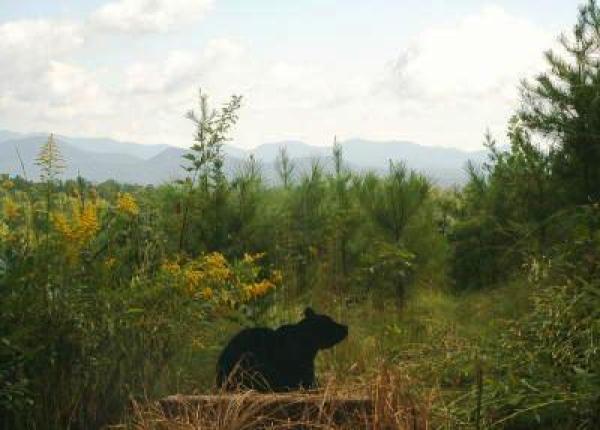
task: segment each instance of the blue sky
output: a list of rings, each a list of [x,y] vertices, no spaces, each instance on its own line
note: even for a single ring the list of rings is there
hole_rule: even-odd
[[[22,131],[51,131],[63,134],[110,137],[143,143],[165,143],[188,146],[193,128],[182,116],[194,105],[198,86],[208,92],[216,106],[234,92],[246,97],[233,143],[245,147],[286,139],[300,139],[312,144],[329,145],[333,138],[402,139],[424,144],[479,149],[486,127],[502,140],[507,119],[518,103],[516,90],[519,80],[544,69],[542,51],[555,45],[557,34],[570,29],[576,18],[578,0],[488,1],[462,0],[447,1],[335,0],[53,0],[0,0],[0,128]]]

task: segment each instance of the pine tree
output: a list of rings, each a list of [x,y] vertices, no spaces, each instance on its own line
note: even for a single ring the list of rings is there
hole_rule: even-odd
[[[591,0],[580,8],[578,20],[574,28],[572,38],[562,36],[560,41],[567,57],[562,57],[552,51],[546,52],[546,59],[551,71],[539,75],[534,82],[524,82],[522,89],[522,106],[519,112],[519,117],[523,122],[524,127],[550,141],[553,172],[562,185],[562,196],[571,204],[582,204],[600,201],[600,11],[595,0]]]
[[[41,148],[35,163],[40,169],[40,181],[48,184],[54,182],[64,170],[66,166],[57,143],[56,142],[53,134],[50,134],[45,144]]]
[[[40,169],[40,181],[44,184],[45,188],[46,207],[44,224],[45,232],[45,253],[47,257],[50,253],[50,221],[52,209],[53,197],[53,188],[57,179],[61,172],[65,169],[66,165],[55,140],[53,134],[50,134],[46,142],[41,148],[36,160],[36,164]],[[50,314],[50,281],[49,277],[50,269],[50,259],[46,258],[46,264],[43,266],[45,270],[44,275],[46,279],[44,287],[44,300],[47,312]]]
[[[276,169],[279,177],[282,183],[284,188],[287,189],[291,186],[293,180],[293,176],[295,169],[295,163],[291,160],[287,151],[287,147],[283,146],[279,148],[279,152],[275,164]]]
[[[41,148],[35,163],[40,169],[40,181],[45,184],[46,204],[46,230],[49,230],[50,215],[52,207],[52,195],[53,187],[59,175],[63,172],[66,167],[65,162],[60,152],[58,145],[55,140],[53,134],[50,134],[46,142]]]
[[[242,97],[234,94],[229,101],[218,110],[209,108],[207,95],[200,90],[199,97],[199,114],[192,110],[187,113],[187,117],[196,125],[195,143],[191,146],[190,151],[183,156],[189,163],[182,168],[189,174],[184,183],[187,187],[185,200],[183,204],[181,225],[179,239],[179,252],[183,251],[185,238],[187,233],[193,192],[196,183],[200,180],[206,194],[208,194],[209,174],[211,174],[217,193],[215,197],[213,209],[217,219],[222,209],[223,199],[221,193],[224,185],[222,145],[229,140],[228,134],[230,130],[237,121],[238,117],[237,112],[241,106]],[[219,237],[222,231],[218,230],[214,232]]]

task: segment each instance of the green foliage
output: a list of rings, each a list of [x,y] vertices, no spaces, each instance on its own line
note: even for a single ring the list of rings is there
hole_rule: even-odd
[[[488,369],[495,377],[483,386],[483,407],[486,415],[496,417],[490,424],[512,428],[595,428],[600,418],[599,325],[600,286],[597,282],[600,258],[598,196],[599,171],[598,132],[598,63],[596,57],[599,47],[600,11],[593,0],[582,7],[571,40],[564,36],[561,40],[568,59],[564,59],[552,52],[546,53],[550,71],[522,87],[522,105],[508,127],[509,148],[501,151],[490,136],[485,137],[490,152],[489,160],[480,172],[470,165],[470,181],[463,191],[460,205],[455,206],[449,234],[453,249],[452,272],[456,289],[487,288],[514,280],[526,292],[527,311],[510,319],[499,336],[500,343],[483,343]]]
[[[3,178],[0,194],[0,226],[0,256],[3,266],[0,278],[0,423],[5,428],[97,428],[120,419],[128,405],[129,398],[160,395],[183,386],[175,377],[183,369],[194,369],[194,353],[200,355],[215,338],[212,332],[218,324],[226,325],[228,320],[253,321],[269,302],[268,296],[281,280],[271,278],[269,269],[258,266],[258,257],[249,254],[240,262],[229,262],[219,253],[201,256],[198,261],[186,261],[183,256],[174,264],[166,254],[166,239],[155,210],[145,201],[140,205],[131,193],[117,193],[115,200],[108,200],[83,181],[68,184],[54,183],[51,208],[46,203],[47,183],[31,183],[21,189],[11,179]],[[50,221],[39,223],[40,215]],[[181,270],[171,271],[175,264]]]

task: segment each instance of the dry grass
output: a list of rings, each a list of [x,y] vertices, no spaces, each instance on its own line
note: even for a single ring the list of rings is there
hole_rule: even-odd
[[[334,429],[338,430],[363,429],[403,429],[417,430],[434,428],[433,423],[447,421],[433,412],[433,404],[439,400],[438,389],[414,390],[418,385],[407,376],[383,369],[369,383],[352,386],[338,386],[332,381],[319,391],[278,394],[261,394],[250,391],[231,394],[220,393],[200,396],[173,396],[160,402],[134,403],[129,427],[139,430],[226,430],[275,429]]]

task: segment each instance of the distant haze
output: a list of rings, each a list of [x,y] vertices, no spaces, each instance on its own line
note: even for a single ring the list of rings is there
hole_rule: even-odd
[[[79,174],[87,179],[97,182],[113,179],[122,182],[141,184],[158,184],[180,178],[184,173],[181,167],[186,161],[181,157],[188,150],[167,145],[145,145],[108,139],[55,136],[67,165],[63,178],[73,178]],[[380,173],[386,172],[390,161],[402,161],[410,168],[422,172],[436,183],[443,186],[462,185],[466,179],[465,168],[468,159],[478,164],[485,158],[485,151],[468,152],[456,149],[424,146],[409,142],[395,141],[377,142],[359,139],[353,139],[341,142],[346,167],[355,171],[374,171]],[[302,175],[313,162],[319,162],[326,170],[331,168],[331,148],[308,145],[299,141],[284,141],[263,144],[250,151],[229,145],[224,146],[226,175],[232,177],[243,161],[252,154],[260,164],[263,176],[270,183],[276,182],[275,163],[281,147],[286,147],[289,155],[296,163],[298,176]],[[35,179],[40,175],[35,160],[40,148],[48,138],[47,133],[23,134],[0,130],[0,173],[24,176],[19,160],[20,155],[25,167],[25,173],[29,179]]]

